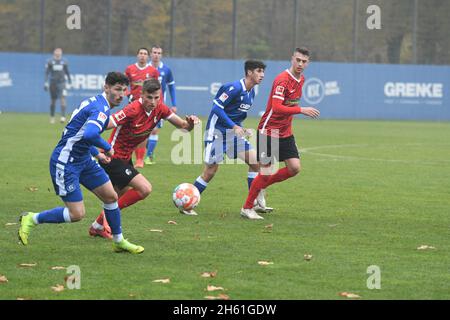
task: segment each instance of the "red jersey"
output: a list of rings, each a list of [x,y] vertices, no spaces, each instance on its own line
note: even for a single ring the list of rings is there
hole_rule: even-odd
[[[113,114],[110,118],[110,120],[115,127],[108,141],[114,150],[113,158],[116,158],[126,160],[130,160],[134,149],[149,136],[152,131],[161,119],[169,119],[174,113],[161,101],[151,112],[147,112],[142,105],[142,99],[138,99],[129,104],[119,111]]]
[[[304,77],[302,74],[299,80],[287,69],[275,77],[267,105],[266,110],[260,121],[258,128],[261,134],[283,138],[288,137],[292,135],[292,121],[294,114],[298,114],[301,113],[301,109],[298,104],[302,94],[302,89],[304,82]]]
[[[129,80],[130,84],[132,99],[133,101],[139,99],[141,95],[142,91],[143,82],[148,79],[152,78],[159,79],[159,74],[158,70],[150,65],[145,66],[147,67],[142,68],[136,63],[131,65],[126,68],[125,73]]]

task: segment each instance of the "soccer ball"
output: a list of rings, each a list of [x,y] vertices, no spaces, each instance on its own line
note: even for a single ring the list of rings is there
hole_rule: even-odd
[[[182,183],[175,188],[173,192],[172,197],[174,203],[177,208],[181,210],[191,210],[195,208],[199,204],[200,200],[200,193],[198,189],[193,184],[187,183]]]

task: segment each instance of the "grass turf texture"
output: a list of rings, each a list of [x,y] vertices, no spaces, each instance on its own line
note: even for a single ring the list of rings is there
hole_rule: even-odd
[[[4,226],[16,221],[20,212],[45,210],[63,204],[54,193],[48,170],[49,155],[61,135],[63,124],[49,125],[47,115],[1,114],[0,119],[1,170],[0,175],[0,275],[6,276],[9,282],[0,284],[0,299],[30,298],[35,299],[201,299],[221,292],[205,292],[207,285],[222,286],[230,299],[347,299],[337,296],[342,291],[355,293],[366,299],[450,299],[450,218],[450,123],[307,120],[294,120],[294,130],[299,147],[306,150],[302,155],[303,170],[299,176],[268,188],[268,204],[277,210],[259,222],[240,219],[239,212],[247,194],[246,165],[223,165],[202,197],[197,217],[180,215],[172,204],[171,195],[173,188],[181,182],[192,182],[201,173],[202,165],[173,165],[170,160],[171,150],[176,143],[169,140],[174,127],[167,123],[162,130],[156,151],[158,164],[140,170],[152,183],[154,191],[149,198],[123,211],[122,222],[125,237],[145,247],[145,252],[138,256],[112,253],[110,241],[88,237],[89,225],[101,210],[101,202],[84,189],[87,218],[75,224],[39,225],[32,231],[28,248],[19,245],[16,236],[18,225]],[[50,270],[54,266],[78,265],[81,270],[81,289],[55,292],[49,287],[64,283],[65,270]],[[372,265],[380,266],[381,273],[381,289],[368,290],[366,283],[369,276],[366,269]],[[216,278],[201,278],[201,272],[217,271]],[[170,284],[154,283],[152,280],[170,278]],[[256,127],[258,119],[248,119],[247,127]],[[38,263],[34,268],[18,267],[22,263]],[[435,246],[432,250],[416,250],[421,245]],[[260,266],[257,262],[262,260],[271,261],[272,265]],[[306,253],[314,255],[311,261],[305,261],[303,257]],[[175,220],[177,225],[168,224],[168,220]],[[264,227],[273,223],[272,231]],[[164,232],[150,232],[153,228]]]

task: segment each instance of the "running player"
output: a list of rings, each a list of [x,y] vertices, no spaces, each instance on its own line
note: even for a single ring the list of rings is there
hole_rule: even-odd
[[[143,47],[138,49],[137,54],[137,63],[130,65],[126,68],[125,72],[130,82],[130,87],[131,91],[129,96],[129,100],[132,101],[138,100],[140,97],[142,92],[142,88],[144,81],[151,78],[158,79],[160,75],[157,69],[148,64],[149,52],[147,48]],[[136,148],[136,168],[143,168],[144,164],[145,148],[145,143],[143,148]]]
[[[310,107],[300,107],[299,102],[302,92],[302,88],[305,80],[303,74],[304,69],[308,66],[310,54],[308,49],[304,48],[296,48],[291,59],[291,67],[282,72],[275,78],[267,104],[266,110],[260,121],[258,128],[258,151],[257,153],[261,168],[260,172],[254,180],[252,184],[246,201],[241,211],[241,216],[250,219],[263,219],[263,217],[258,216],[253,207],[254,202],[261,190],[266,188],[272,184],[283,181],[296,175],[300,172],[301,167],[299,155],[294,136],[292,132],[292,122],[294,114],[302,114],[316,119],[320,113],[316,108]],[[272,164],[276,160],[285,162],[285,167],[272,174]]]
[[[225,84],[218,91],[213,102],[213,106],[207,122],[205,137],[205,166],[203,172],[196,180],[194,184],[201,193],[207,188],[208,183],[212,180],[218,169],[220,164],[224,159],[225,154],[230,158],[234,159],[238,157],[246,162],[249,167],[248,171],[247,180],[249,189],[259,170],[259,165],[257,161],[256,152],[252,147],[245,137],[248,135],[247,129],[243,128],[242,123],[247,118],[247,113],[250,109],[253,103],[255,95],[255,86],[261,83],[263,79],[266,66],[262,61],[256,60],[247,60],[244,65],[245,77],[239,80]],[[266,212],[272,209],[265,207],[264,192],[262,192],[255,204],[258,211]],[[180,210],[181,213],[189,215],[196,215],[197,213],[192,210]]]
[[[18,233],[19,239],[23,245],[28,245],[28,241],[31,230],[38,224],[49,223],[67,223],[80,221],[85,215],[85,208],[80,184],[92,192],[102,201],[106,218],[112,230],[113,244],[113,250],[117,252],[125,251],[132,253],[140,253],[144,251],[143,247],[135,245],[127,241],[122,235],[120,210],[117,203],[118,197],[108,176],[96,161],[92,159],[91,154],[98,154],[96,147],[103,149],[107,157],[114,155],[114,150],[109,143],[101,138],[101,133],[108,127],[109,121],[110,109],[121,104],[128,85],[128,78],[120,72],[109,72],[106,78],[103,93],[83,101],[74,112],[50,158],[50,172],[56,194],[60,196],[64,203],[65,207],[58,207],[37,213],[27,212],[22,214],[20,218],[20,227]]]
[[[160,75],[159,79],[161,83],[163,95],[163,100],[166,104],[167,88],[171,98],[172,105],[171,110],[176,113],[177,111],[176,103],[175,82],[172,71],[166,64],[161,61],[163,52],[162,48],[158,45],[153,45],[151,51],[151,59],[149,64],[158,70]],[[154,151],[157,145],[159,138],[159,131],[163,125],[163,121],[161,121],[153,131],[150,136],[147,143],[147,151],[144,163],[149,165],[155,163],[154,157]]]
[[[100,164],[108,174],[119,196],[118,203],[119,208],[122,209],[132,205],[137,202],[146,198],[152,192],[152,187],[149,181],[134,168],[132,161],[132,154],[137,145],[146,139],[153,129],[161,119],[167,120],[177,128],[190,131],[200,121],[195,115],[187,116],[185,121],[174,113],[163,103],[161,95],[161,86],[158,80],[151,79],[144,82],[141,97],[110,117],[110,123],[114,129],[109,140],[115,151],[114,155],[109,159],[106,155],[100,154],[98,158]],[[100,236],[106,238],[111,238],[111,233],[105,221],[103,211],[93,223],[89,230],[89,234],[93,236]]]

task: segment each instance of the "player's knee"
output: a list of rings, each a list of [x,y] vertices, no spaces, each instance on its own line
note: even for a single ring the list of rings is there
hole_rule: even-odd
[[[292,176],[294,176],[301,172],[301,166],[299,162],[298,164],[292,165],[291,164],[288,168],[289,172]]]
[[[152,185],[149,183],[140,187],[138,191],[144,199],[145,198],[148,196],[149,196],[152,191]]]
[[[109,204],[113,203],[118,201],[118,196],[116,192],[111,192],[110,194],[106,195],[103,199],[104,203]]]
[[[85,216],[85,211],[84,206],[83,208],[75,209],[70,210],[69,213],[71,222],[76,222],[82,220]]]

